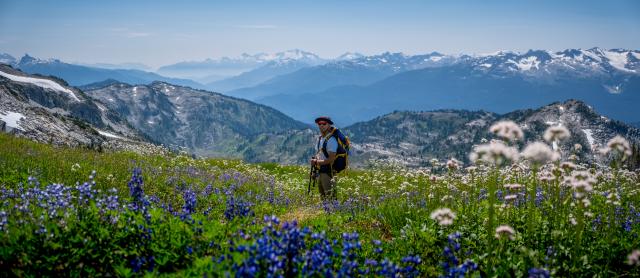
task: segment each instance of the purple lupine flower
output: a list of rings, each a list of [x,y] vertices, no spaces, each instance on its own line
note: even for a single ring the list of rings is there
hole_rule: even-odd
[[[443,255],[446,260],[440,264],[442,265],[444,274],[443,277],[458,277],[465,276],[466,274],[477,270],[477,264],[471,260],[468,259],[463,263],[459,265],[459,260],[455,254],[461,249],[459,242],[461,235],[458,231],[454,233],[449,235],[448,238],[448,246],[445,246],[443,250]]]
[[[548,278],[550,277],[550,273],[548,270],[541,268],[531,268],[530,270],[529,268],[528,274],[530,278]]]

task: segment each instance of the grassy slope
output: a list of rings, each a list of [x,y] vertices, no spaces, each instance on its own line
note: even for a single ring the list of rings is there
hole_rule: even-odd
[[[345,232],[358,232],[363,246],[360,252],[364,257],[375,257],[371,240],[383,240],[384,256],[396,261],[408,254],[420,255],[423,262],[420,269],[425,276],[436,275],[441,269],[442,251],[447,242],[447,235],[455,231],[461,231],[463,250],[471,251],[460,258],[471,258],[479,264],[484,276],[491,274],[524,276],[529,268],[549,265],[560,275],[590,275],[609,272],[627,273],[628,269],[622,264],[623,258],[639,242],[617,224],[592,229],[586,228],[579,243],[575,243],[576,233],[569,223],[570,201],[553,209],[545,203],[532,213],[526,205],[507,212],[499,209],[494,225],[509,224],[517,230],[518,237],[512,242],[494,242],[493,231],[486,229],[487,199],[482,199],[483,192],[492,181],[485,176],[439,175],[433,177],[420,172],[397,169],[387,165],[375,171],[349,172],[338,179],[341,207],[333,213],[324,213],[316,191],[310,196],[306,195],[307,180],[305,167],[270,164],[248,164],[232,160],[195,160],[185,156],[142,156],[131,153],[103,153],[80,149],[58,148],[0,134],[0,185],[4,188],[15,188],[30,176],[36,177],[42,184],[59,183],[70,185],[87,181],[92,170],[97,171],[95,188],[105,191],[115,187],[122,199],[127,199],[129,194],[128,182],[134,167],[142,168],[145,194],[159,198],[159,203],[170,204],[177,210],[184,204],[183,191],[189,187],[199,194],[197,209],[193,216],[196,221],[203,221],[204,235],[196,236],[187,231],[191,224],[175,223],[168,227],[164,238],[159,234],[156,242],[181,235],[185,237],[182,243],[162,247],[176,254],[164,269],[159,267],[154,271],[187,273],[202,271],[198,266],[212,256],[221,256],[229,246],[228,239],[238,239],[238,231],[259,232],[263,215],[276,215],[285,221],[298,220],[301,225],[310,227],[315,231],[326,231],[328,238],[340,239]],[[227,221],[224,216],[225,194],[202,195],[208,184],[224,192],[232,184],[239,185],[234,194],[251,202],[256,216]],[[630,217],[625,208],[639,206],[637,191],[628,191],[638,185],[638,180],[618,179],[622,193],[623,213],[619,217]],[[449,207],[458,214],[453,226],[439,227],[428,215],[439,207]],[[602,196],[593,196],[593,213],[606,219],[613,209]],[[188,255],[178,252],[187,244],[203,244],[210,241],[219,244],[217,249],[205,249]],[[507,174],[501,182],[532,183],[524,174]],[[166,219],[160,208],[153,210],[153,220]],[[600,180],[600,190],[614,187],[613,182]],[[544,259],[550,245],[557,252],[552,259]],[[528,221],[532,221],[534,231],[529,231]],[[638,224],[632,224],[632,231],[638,231]],[[271,193],[274,202],[265,201]],[[579,264],[586,259],[587,268]],[[157,224],[156,230],[166,224]],[[592,259],[583,255],[594,254]],[[120,266],[118,273],[127,267]],[[70,270],[62,267],[64,273]]]

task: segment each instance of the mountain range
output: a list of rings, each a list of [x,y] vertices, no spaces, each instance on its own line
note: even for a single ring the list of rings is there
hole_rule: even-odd
[[[293,73],[276,77],[257,86],[231,91],[231,95],[247,98],[273,107],[298,120],[311,121],[316,115],[325,114],[332,115],[344,125],[366,120],[396,110],[427,110],[451,108],[476,110],[481,109],[502,114],[517,109],[535,108],[551,102],[569,99],[579,99],[591,104],[599,111],[608,117],[627,122],[640,122],[640,114],[634,109],[640,101],[640,52],[620,49],[606,50],[594,48],[587,50],[568,50],[554,53],[546,51],[530,51],[525,53],[503,52],[481,56],[440,56],[422,57],[386,54],[376,59],[365,58],[302,69]]]
[[[299,121],[308,122],[321,113],[331,115],[342,125],[365,121],[396,110],[428,110],[449,108],[474,110],[481,109],[497,113],[504,113],[517,109],[535,108],[551,102],[575,99],[586,101],[608,117],[630,123],[640,122],[640,115],[632,108],[639,100],[640,52],[635,50],[591,48],[586,50],[572,49],[555,52],[535,49],[524,53],[505,51],[480,55],[447,55],[436,52],[418,55],[408,55],[400,53],[386,53],[366,57],[356,53],[346,53],[336,59],[323,59],[314,54],[300,50],[293,50],[272,54],[243,55],[238,58],[224,58],[199,62],[185,62],[163,67],[157,72],[186,71],[194,70],[210,76],[200,79],[204,84],[189,80],[167,78],[153,73],[134,70],[113,70],[69,64],[54,59],[40,60],[27,55],[18,61],[7,55],[0,55],[0,60],[26,72],[58,76],[75,86],[112,79],[129,84],[151,84],[154,80],[173,84],[214,91],[268,105]],[[237,75],[220,80],[211,77],[216,71],[235,67]]]
[[[132,84],[148,84],[154,81],[162,81],[197,88],[203,88],[203,85],[191,80],[165,77],[151,72],[133,69],[112,69],[80,65],[68,63],[55,59],[39,59],[26,54],[18,60],[7,54],[2,54],[0,57],[0,63],[8,64],[26,73],[37,74],[47,76],[53,76],[64,79],[68,83],[73,86],[79,86],[111,79]]]
[[[316,93],[338,86],[347,85],[366,85],[404,71],[442,65],[452,62],[452,58],[446,58],[441,54],[436,52],[424,55],[409,56],[399,53],[387,53],[381,55],[356,57],[350,60],[341,60],[318,66],[304,68],[289,74],[277,76],[257,86],[238,89],[225,93],[229,95],[260,101],[265,98],[278,95],[295,96]]]
[[[155,148],[148,142],[153,142],[174,148],[182,148],[200,156],[227,157],[240,158],[252,162],[305,163],[312,154],[318,131],[269,107],[216,93],[156,81],[149,85],[131,85],[115,81],[87,86],[85,91],[68,86],[64,80],[27,74],[7,66],[0,66],[0,126],[3,131],[40,141],[54,144],[144,151]],[[502,114],[484,111],[473,111],[448,109],[423,112],[397,111],[366,121],[343,127],[343,131],[350,136],[353,144],[351,162],[356,168],[366,165],[372,160],[395,161],[413,167],[426,166],[432,158],[443,159],[454,157],[465,162],[469,152],[474,146],[492,138],[487,130],[496,121],[513,120],[525,131],[525,142],[520,143],[520,148],[527,142],[540,140],[546,127],[560,125],[567,127],[572,133],[571,139],[557,146],[564,155],[570,154],[574,144],[578,143],[585,147],[577,154],[585,161],[601,161],[596,152],[616,135],[621,135],[638,147],[640,143],[640,130],[597,113],[595,108],[577,99],[563,102],[557,102],[534,109],[518,110]]]
[[[240,74],[236,76],[205,84],[208,88],[215,91],[224,93],[236,89],[246,87],[255,86],[280,75],[291,73],[303,68],[310,67],[322,64],[327,61],[312,53],[306,52],[299,50],[291,50],[286,52],[278,53],[272,56],[260,57],[263,64],[252,70]]]
[[[161,74],[174,77],[187,78],[195,80],[205,80],[215,77],[219,80],[240,75],[257,69],[270,63],[288,63],[296,61],[299,63],[309,66],[320,64],[325,62],[325,60],[312,53],[297,49],[294,49],[271,54],[267,53],[259,53],[251,55],[244,53],[238,57],[223,57],[219,59],[207,59],[203,61],[195,61],[181,62],[160,67],[157,72]],[[211,81],[202,83],[211,83],[218,80]]]

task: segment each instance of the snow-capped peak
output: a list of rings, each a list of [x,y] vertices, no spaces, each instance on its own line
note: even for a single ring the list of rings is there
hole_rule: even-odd
[[[35,64],[39,64],[50,63],[60,62],[59,60],[51,58],[52,59],[42,59],[36,58],[27,54],[25,54],[20,60],[18,63],[21,65]]]
[[[313,60],[311,61],[318,60],[322,60],[318,56],[312,53],[304,51],[297,49],[291,49],[293,50],[288,50],[286,51],[273,54],[268,57],[269,60]]]
[[[309,61],[318,61],[323,60],[315,54],[298,49],[293,49],[285,51],[276,53],[259,53],[252,55],[244,53],[237,59],[224,57],[219,60],[238,60],[253,61],[261,63],[265,62],[278,61],[306,60]]]
[[[356,52],[347,52],[334,59],[338,61],[351,60],[358,59],[364,57],[364,55]]]
[[[4,53],[0,53],[0,63],[7,64],[13,65],[16,61],[16,59],[12,56],[8,54]]]
[[[504,56],[510,54],[518,54],[517,52],[506,50],[498,50],[498,51],[490,53],[482,53],[475,55],[478,57],[483,57],[500,56]]]

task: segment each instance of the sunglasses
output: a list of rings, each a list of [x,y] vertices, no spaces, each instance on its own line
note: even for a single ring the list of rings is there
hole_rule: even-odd
[[[324,125],[328,125],[328,123],[326,122],[319,122],[316,124],[320,126]]]

